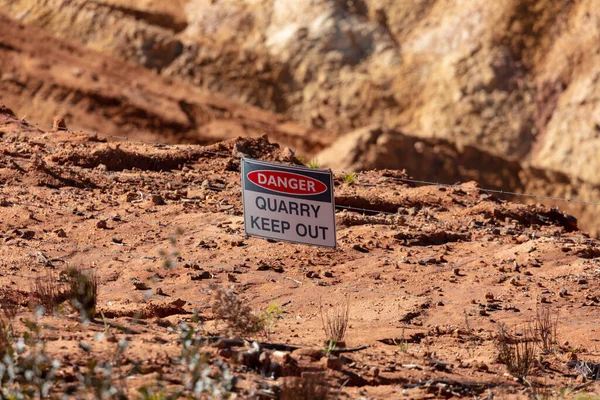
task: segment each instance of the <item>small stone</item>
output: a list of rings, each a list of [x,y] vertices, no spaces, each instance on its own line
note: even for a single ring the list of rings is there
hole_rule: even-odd
[[[380,372],[379,368],[375,367],[373,367],[370,369],[370,373],[374,378],[378,377]]]
[[[219,349],[218,352],[219,355],[224,358],[231,358],[233,354],[233,352],[231,349],[227,348],[223,349]]]
[[[108,229],[108,226],[106,221],[104,220],[100,220],[96,223],[96,227],[99,229]]]
[[[291,149],[288,147],[286,147],[282,150],[280,159],[284,161],[289,161],[293,160],[295,156],[295,152]]]
[[[485,298],[489,301],[494,301],[494,297],[493,293],[489,292],[485,294]]]
[[[462,275],[460,273],[460,269],[458,268],[454,268],[453,271],[454,275],[458,276]]]
[[[323,276],[325,276],[325,278],[333,278],[333,272],[329,271],[325,271],[324,273],[323,271]]]
[[[362,246],[357,244],[354,244],[352,247],[352,249],[362,253],[369,253],[369,250]]]
[[[128,202],[132,202],[138,199],[139,199],[139,195],[135,193],[131,192],[130,192],[125,195],[125,201]]]
[[[62,238],[66,238],[67,236],[66,232],[61,228],[58,229],[53,232],[59,237]]]
[[[53,130],[56,131],[62,130],[66,130],[67,128],[65,120],[63,116],[55,116],[53,122]]]
[[[333,356],[328,356],[330,357],[323,357],[321,360],[322,365],[326,368],[338,371],[342,369],[344,363],[343,360],[337,357]]]
[[[165,202],[162,196],[156,194],[151,196],[151,202],[155,205],[164,205],[165,203]]]
[[[213,276],[210,272],[206,271],[204,271],[197,273],[193,273],[189,274],[191,280],[200,280],[209,279],[213,278]]]
[[[566,288],[562,288],[559,293],[560,298],[561,297],[564,297],[568,295],[568,292]]]
[[[26,230],[21,233],[21,238],[27,240],[33,239],[35,235],[35,232],[31,230]]]
[[[271,361],[270,359],[270,355],[266,352],[262,352],[259,357],[259,361],[262,366],[264,367],[269,365]]]
[[[131,278],[131,281],[134,286],[136,290],[149,290],[150,288],[143,282],[136,278]]]
[[[486,373],[489,369],[488,365],[482,361],[481,362],[475,363],[475,368],[480,371],[485,371]]]
[[[529,237],[525,235],[522,234],[516,238],[517,243],[521,244],[529,241]]]
[[[108,169],[106,165],[104,164],[99,164],[95,169],[99,171],[106,172]]]

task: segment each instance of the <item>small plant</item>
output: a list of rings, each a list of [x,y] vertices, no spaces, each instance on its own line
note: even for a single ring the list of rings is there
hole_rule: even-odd
[[[319,160],[313,159],[306,164],[309,168],[314,169],[319,169],[320,167],[320,165],[318,161]]]
[[[332,397],[330,391],[329,387],[323,384],[324,378],[321,374],[307,374],[302,377],[293,377],[285,379],[281,388],[280,399],[283,400],[325,400]]]
[[[401,339],[398,340],[394,339],[393,342],[398,348],[402,353],[407,353],[409,348],[409,344],[408,342],[405,338],[405,330],[406,326],[404,324],[402,330],[402,335]]]
[[[49,273],[45,276],[36,278],[32,289],[32,293],[34,297],[34,302],[36,302],[44,308],[44,312],[48,314],[53,314],[58,310],[58,306],[64,299],[64,294],[58,281],[54,275]]]
[[[535,348],[535,335],[531,326],[525,326],[520,335],[511,333],[507,329],[503,324],[499,324],[497,338],[498,360],[502,363],[506,365],[509,373],[520,380],[524,382],[535,362],[536,353]]]
[[[165,269],[170,269],[176,267],[177,263],[180,258],[181,254],[177,247],[177,242],[179,237],[183,235],[183,228],[177,228],[174,234],[169,235],[169,243],[173,251],[169,252],[163,250],[159,250],[159,255],[162,259],[162,264]]]
[[[328,311],[324,314],[322,303],[320,303],[320,309],[322,326],[328,340],[339,342],[343,341],[347,332],[349,317],[349,299],[347,296],[343,303],[339,304],[331,310],[331,313]]]
[[[186,389],[194,394],[198,398],[205,398],[199,395],[205,394],[207,398],[216,399],[224,399],[230,397],[238,379],[234,377],[228,365],[220,360],[217,360],[211,363],[211,356],[210,352],[204,350],[205,342],[200,336],[194,326],[182,323],[180,327],[180,336],[179,341],[182,347],[180,362],[184,369],[183,380]],[[177,396],[173,398],[181,398]]]
[[[281,315],[283,311],[281,307],[274,303],[271,303],[264,312],[260,315],[260,322],[264,333],[267,340],[270,340],[270,336],[273,329],[279,320],[283,318]]]
[[[9,321],[15,318],[18,312],[19,306],[16,302],[11,300],[7,296],[0,298],[0,320],[5,319]]]
[[[326,343],[326,345],[323,351],[324,355],[328,357],[329,356],[333,353],[333,351],[337,349],[337,342],[333,340],[329,339]]]
[[[6,342],[0,353],[4,353],[0,361],[0,399],[47,398],[51,390],[58,382],[57,372],[60,367],[60,362],[50,357],[46,352],[46,340],[41,336],[42,326],[36,321],[43,313],[43,309],[39,307],[34,312],[35,320],[26,320],[25,325],[27,329],[21,338],[14,337],[10,325],[5,321],[1,323],[4,332],[0,336],[0,340]]]
[[[73,306],[78,310],[83,321],[93,321],[94,319],[98,297],[99,279],[96,273],[92,270],[85,271],[79,268],[71,268],[66,271],[67,273],[69,285],[69,298]]]
[[[354,183],[355,183],[356,180],[358,175],[355,173],[348,173],[343,176],[343,182],[346,184],[350,185]]]
[[[91,352],[90,346],[80,343],[80,348],[88,354],[87,367],[83,372],[78,372],[77,376],[79,381],[80,389],[84,393],[93,393],[95,399],[104,399],[108,398],[120,400],[126,400],[127,398],[123,375],[119,382],[118,378],[121,371],[121,360],[128,346],[128,342],[124,339],[117,341],[116,350],[113,354],[113,360],[101,362]],[[103,335],[96,338],[97,341],[105,340]]]
[[[557,328],[558,326],[558,311],[553,319],[550,306],[545,305],[543,306],[538,306],[536,310],[536,317],[534,322],[534,326],[536,338],[540,344],[542,353],[548,354],[553,352],[558,344]]]
[[[210,288],[214,294],[214,299],[212,305],[212,310],[216,320],[222,321],[226,324],[229,335],[252,335],[260,332],[263,328],[261,318],[255,315],[250,307],[240,300],[232,288],[227,289],[216,285],[211,285]]]

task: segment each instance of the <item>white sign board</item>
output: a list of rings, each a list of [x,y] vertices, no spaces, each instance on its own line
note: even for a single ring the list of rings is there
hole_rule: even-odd
[[[245,234],[265,238],[326,247],[336,247],[335,213],[333,187],[333,177],[331,171],[312,169],[305,167],[294,167],[254,160],[242,159],[241,166]]]

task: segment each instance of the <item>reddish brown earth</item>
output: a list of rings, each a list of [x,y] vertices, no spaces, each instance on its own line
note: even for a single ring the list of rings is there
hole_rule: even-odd
[[[257,137],[267,134],[280,143],[291,146],[301,153],[318,152],[333,141],[333,134],[294,123],[288,118],[230,100],[221,95],[196,88],[176,80],[165,78],[143,67],[118,60],[85,48],[81,44],[58,39],[35,27],[23,25],[0,14],[0,101],[11,106],[19,116],[43,124],[51,124],[55,115],[64,115],[67,124],[81,129],[171,143],[192,143],[207,144],[238,136]]]
[[[14,322],[21,333],[23,321],[32,315],[27,309],[34,278],[58,273],[71,265],[96,271],[100,279],[98,314],[103,314],[117,336],[131,342],[122,360],[123,368],[142,365],[127,382],[132,398],[137,388],[161,377],[171,385],[181,384],[181,373],[174,360],[179,351],[173,326],[190,320],[197,309],[206,336],[223,334],[223,324],[216,324],[211,308],[210,283],[230,287],[259,314],[274,302],[284,310],[268,341],[316,349],[315,359],[295,351],[286,363],[283,374],[299,376],[308,372],[322,372],[326,383],[343,398],[433,398],[459,396],[485,398],[526,398],[532,391],[508,375],[505,365],[498,363],[495,340],[499,325],[521,326],[535,317],[536,307],[547,305],[558,318],[559,347],[553,354],[541,356],[528,379],[545,387],[546,392],[558,395],[561,389],[583,384],[575,371],[564,364],[571,359],[600,362],[598,324],[600,267],[598,242],[587,239],[569,216],[541,205],[517,205],[485,195],[471,182],[456,188],[414,187],[396,179],[407,176],[395,171],[367,171],[352,183],[344,183],[342,175],[335,175],[338,248],[331,250],[244,237],[243,229],[238,151],[263,160],[295,161],[265,138],[238,138],[204,147],[197,145],[152,145],[131,141],[116,141],[72,131],[44,131],[22,122],[5,107],[0,111],[0,281],[4,300],[20,305]],[[61,316],[43,318],[49,351],[62,361],[64,378],[72,377],[87,357],[78,343],[94,343],[94,336],[106,328],[102,323],[80,324],[78,316],[65,306]],[[326,308],[350,300],[350,322],[346,347],[368,346],[363,350],[345,354],[338,368],[327,368],[322,352],[324,340],[319,303]],[[208,346],[214,360],[223,358],[240,378],[238,396],[245,399],[280,385],[286,377],[268,378],[234,360],[229,353]],[[93,344],[96,357],[105,359],[111,355],[111,343]],[[134,288],[133,278],[147,286],[151,292]],[[598,393],[600,386],[591,384],[580,390]],[[358,208],[371,210],[366,216]]]

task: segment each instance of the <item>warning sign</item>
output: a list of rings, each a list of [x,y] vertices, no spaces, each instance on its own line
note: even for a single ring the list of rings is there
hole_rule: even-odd
[[[311,169],[304,167],[293,167],[253,160],[243,159],[241,167],[245,232],[249,235],[272,239],[336,248],[335,214],[333,188],[333,179],[331,171]]]

